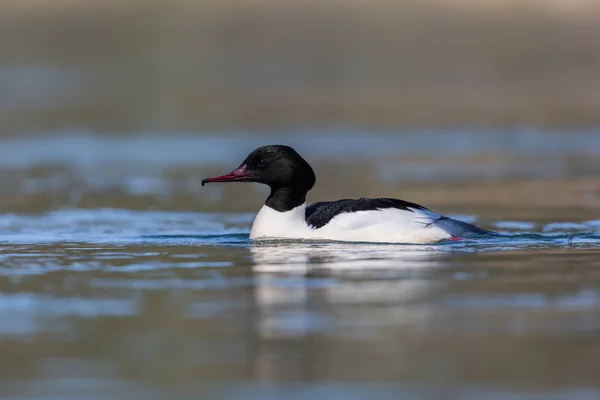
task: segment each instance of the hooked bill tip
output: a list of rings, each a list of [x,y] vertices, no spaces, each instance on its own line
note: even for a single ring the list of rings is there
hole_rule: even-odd
[[[207,178],[205,179],[203,179],[201,183],[202,186],[206,185],[205,184],[210,182],[211,181]]]

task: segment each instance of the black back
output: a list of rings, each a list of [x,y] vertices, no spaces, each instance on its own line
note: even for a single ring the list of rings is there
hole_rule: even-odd
[[[389,198],[362,198],[358,199],[344,199],[336,201],[315,203],[307,207],[305,213],[305,218],[308,225],[316,229],[320,228],[327,224],[331,219],[340,214],[361,211],[374,211],[384,209],[393,208],[413,212],[410,208],[430,211],[428,209],[420,205],[402,200]]]

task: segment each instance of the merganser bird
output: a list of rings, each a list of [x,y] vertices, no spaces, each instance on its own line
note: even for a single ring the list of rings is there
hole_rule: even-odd
[[[209,182],[256,182],[268,185],[272,191],[254,220],[250,235],[250,239],[311,239],[364,242],[411,243],[431,243],[446,239],[472,237],[494,233],[470,224],[440,215],[420,205],[397,199],[387,198],[366,198],[319,202],[306,207],[306,196],[315,184],[316,179],[313,169],[293,148],[282,145],[269,145],[258,148],[248,155],[238,168],[224,175],[203,179],[202,185]]]

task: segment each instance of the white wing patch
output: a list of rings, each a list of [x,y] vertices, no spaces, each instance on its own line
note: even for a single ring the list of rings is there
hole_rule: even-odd
[[[377,210],[337,214],[327,225],[313,231],[315,238],[356,241],[378,242],[413,243],[432,243],[452,236],[443,229],[435,225],[435,222],[442,217],[432,211],[412,208],[411,211],[392,208]]]

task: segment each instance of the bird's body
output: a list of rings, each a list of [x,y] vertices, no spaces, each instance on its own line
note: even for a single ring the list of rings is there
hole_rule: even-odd
[[[251,239],[285,238],[294,239],[332,240],[366,242],[407,243],[430,243],[454,237],[471,237],[489,233],[467,223],[442,216],[422,207],[417,208],[409,207],[405,209],[394,207],[335,212],[325,210],[334,207],[336,202],[328,203],[316,203],[308,207],[304,204],[288,211],[279,212],[266,205],[261,208],[254,221],[250,235]],[[359,199],[357,200],[340,200],[345,203],[384,200],[389,199]],[[318,217],[321,219],[315,219],[315,213],[325,214]]]
[[[411,243],[431,243],[450,238],[479,236],[492,233],[476,226],[440,215],[420,205],[397,199],[383,198],[366,198],[321,202],[306,206],[306,193],[314,186],[315,179],[313,169],[294,150],[286,146],[264,146],[251,153],[240,167],[228,174],[203,180],[203,184],[207,182],[252,181],[268,184],[271,188],[271,194],[255,218],[250,235],[250,239],[304,239],[364,242]]]
[[[262,207],[254,221],[250,235],[250,239],[286,238],[372,242],[417,243],[432,243],[453,236],[434,224],[436,217],[419,210],[409,211],[392,208],[377,210],[348,212],[337,214],[322,226],[318,227],[309,224],[305,216],[307,208],[305,204],[285,212],[276,211],[266,205]]]

